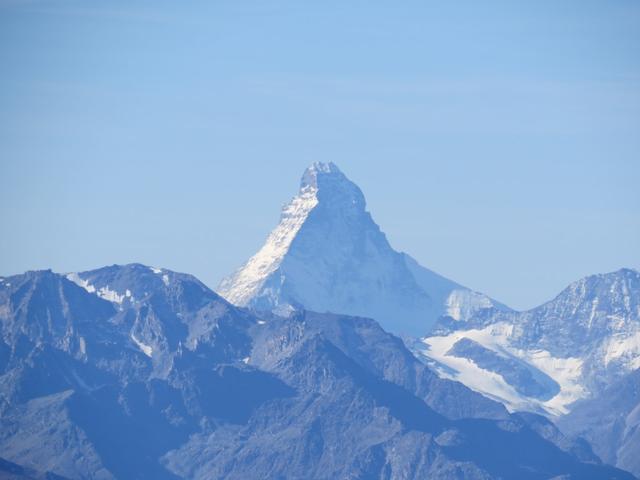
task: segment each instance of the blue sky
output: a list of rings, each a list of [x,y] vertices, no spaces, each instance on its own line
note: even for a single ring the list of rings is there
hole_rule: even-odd
[[[517,308],[528,308],[551,298],[569,282],[587,274],[640,265],[640,3],[636,1],[442,2],[295,2],[291,1],[117,2],[0,0],[0,212],[3,226],[0,238],[0,274],[43,268],[68,271],[136,261],[193,273],[211,286],[253,254],[278,220],[280,207],[296,192],[300,174],[311,161],[333,161],[364,190],[371,213],[397,249],[407,251],[428,267]]]

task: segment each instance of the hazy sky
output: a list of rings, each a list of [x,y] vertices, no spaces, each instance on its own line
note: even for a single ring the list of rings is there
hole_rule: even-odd
[[[278,220],[281,205],[296,192],[301,171],[314,160],[333,161],[363,189],[371,212],[396,249],[407,251],[429,268],[517,308],[528,308],[551,298],[570,282],[587,274],[640,265],[640,2],[634,0],[502,2],[251,1],[147,2],[0,0],[0,275],[47,267],[62,272],[135,261],[193,273],[211,286],[253,254]]]

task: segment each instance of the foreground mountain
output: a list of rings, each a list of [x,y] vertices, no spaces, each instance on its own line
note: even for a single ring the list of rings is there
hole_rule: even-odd
[[[315,163],[304,172],[298,195],[283,208],[280,224],[272,231],[263,247],[240,269],[221,283],[217,291],[233,304],[251,307],[258,310],[286,312],[290,307],[303,307],[311,310],[364,316],[376,319],[387,329],[395,333],[417,336],[427,333],[437,318],[444,314],[463,320],[476,311],[490,308],[507,309],[486,296],[470,290],[421,266],[411,256],[394,251],[367,211],[363,193],[333,164]]]
[[[475,390],[500,400],[513,410],[528,410],[560,415],[567,413],[575,401],[597,396],[612,384],[640,367],[640,272],[623,268],[613,273],[589,276],[572,284],[551,301],[541,306],[525,312],[509,312],[487,309],[462,321],[443,317],[434,332],[416,345],[414,350],[423,355],[442,377],[459,380]]]
[[[594,398],[590,398],[579,402],[575,405],[570,414],[560,418],[558,422],[560,427],[571,435],[578,435],[587,439],[593,446],[598,455],[610,464],[614,464],[631,472],[636,476],[640,476],[640,458],[638,454],[640,450],[640,368],[615,382]]]
[[[19,465],[27,472],[47,472],[74,479],[153,478],[157,479],[268,478],[527,478],[633,478],[624,472],[601,464],[585,444],[571,441],[540,416],[509,415],[503,407],[455,382],[441,379],[413,357],[400,340],[386,333],[373,320],[300,311],[286,318],[269,315],[257,316],[228,304],[192,276],[130,264],[63,276],[45,270],[0,279],[0,451],[10,466]]]
[[[0,480],[68,480],[50,472],[41,472],[21,466],[6,460],[0,457]]]

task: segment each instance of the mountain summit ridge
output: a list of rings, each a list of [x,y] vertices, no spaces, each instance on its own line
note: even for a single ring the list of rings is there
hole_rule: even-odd
[[[280,222],[268,237],[263,247],[238,270],[220,283],[217,291],[231,303],[265,311],[277,308],[303,306],[309,310],[338,312],[374,318],[392,332],[417,336],[425,335],[439,316],[451,311],[453,318],[461,319],[480,309],[492,307],[502,309],[507,308],[484,295],[473,291],[421,266],[411,257],[392,248],[383,232],[366,209],[366,200],[360,188],[345,176],[335,164],[315,162],[302,175],[299,192],[283,209]]]

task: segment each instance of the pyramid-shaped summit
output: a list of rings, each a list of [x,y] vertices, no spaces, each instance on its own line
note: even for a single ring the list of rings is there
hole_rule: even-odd
[[[425,335],[439,316],[448,315],[459,321],[479,309],[491,307],[506,308],[486,296],[472,291],[421,266],[408,255],[394,250],[383,233],[366,210],[365,198],[359,187],[348,179],[335,164],[318,162],[305,169],[298,194],[283,208],[279,224],[269,235],[263,247],[236,272],[221,282],[217,291],[232,303],[260,310],[282,309],[291,306],[322,312],[326,311],[375,318],[389,331],[416,336]]]

